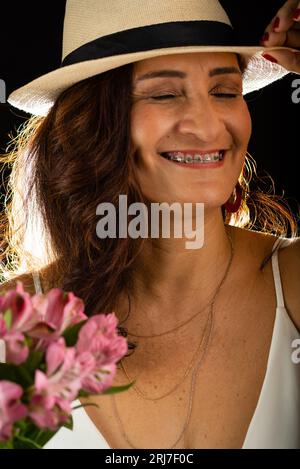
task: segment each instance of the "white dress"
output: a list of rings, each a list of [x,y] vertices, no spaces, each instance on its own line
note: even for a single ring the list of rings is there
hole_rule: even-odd
[[[291,343],[296,339],[300,339],[300,333],[296,328],[289,316],[285,307],[278,263],[278,253],[276,249],[272,257],[272,265],[277,301],[276,313],[266,371],[260,395],[243,444],[242,449],[300,449],[300,363],[295,363],[291,357],[293,350]],[[72,431],[65,428],[60,429],[52,439],[46,444],[45,449],[110,449],[110,446],[84,410],[84,407],[73,411],[74,427]],[[278,238],[274,244],[273,250],[279,242],[284,246],[291,242],[287,238]],[[34,278],[37,291],[41,291],[39,279],[35,273]],[[75,401],[74,405],[79,405],[79,401]]]

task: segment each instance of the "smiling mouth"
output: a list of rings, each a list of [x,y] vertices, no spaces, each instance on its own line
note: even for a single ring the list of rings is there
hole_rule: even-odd
[[[179,152],[167,152],[159,153],[159,155],[168,160],[177,163],[182,163],[186,165],[198,165],[196,166],[202,165],[215,164],[219,162],[223,161],[225,154],[225,150],[220,150],[212,153],[200,154],[191,154]]]

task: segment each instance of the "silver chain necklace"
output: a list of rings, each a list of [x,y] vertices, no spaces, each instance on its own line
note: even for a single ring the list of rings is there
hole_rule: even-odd
[[[232,240],[230,235],[226,230],[226,233],[230,242],[231,252],[230,258],[224,275],[215,293],[212,301],[210,305],[210,309],[204,333],[201,340],[199,349],[197,347],[197,353],[200,348],[206,333],[207,328],[209,329],[208,336],[203,350],[192,374],[190,393],[187,414],[184,425],[174,444],[167,449],[173,449],[184,435],[190,420],[195,389],[196,379],[199,369],[207,350],[211,339],[214,320],[214,306],[216,298],[220,290],[228,275],[234,256],[234,249]],[[119,424],[122,435],[130,447],[134,449],[140,449],[132,443],[126,433],[117,408],[114,394],[111,395],[114,413]],[[159,398],[165,397],[175,390],[173,387],[172,391]],[[132,388],[136,387],[133,383]],[[179,385],[177,385],[175,389],[177,389]],[[150,399],[154,401],[158,399]],[[166,331],[171,333],[173,331]],[[183,376],[185,377],[187,373]]]

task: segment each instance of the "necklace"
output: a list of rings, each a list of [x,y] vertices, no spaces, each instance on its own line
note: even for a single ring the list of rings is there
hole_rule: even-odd
[[[212,329],[213,325],[213,308],[211,308],[209,317],[211,318],[210,322],[208,338],[204,349],[202,355],[201,353],[200,359],[192,375],[191,386],[190,391],[190,395],[187,413],[184,425],[179,435],[173,445],[166,449],[173,449],[178,443],[184,435],[189,423],[192,409],[193,398],[194,394],[197,372],[203,359],[205,355],[211,334]],[[117,408],[114,394],[111,395],[113,405],[114,413],[118,421],[121,431],[123,437],[131,448],[136,449],[141,449],[134,445],[127,435],[124,428],[123,422],[122,422]]]
[[[231,256],[223,278],[220,284],[215,292],[212,300],[208,305],[210,308],[204,329],[204,332],[198,347],[187,367],[180,382],[175,384],[172,388],[163,394],[159,396],[154,398],[150,397],[143,393],[136,383],[131,386],[138,395],[146,400],[157,401],[166,397],[173,393],[181,384],[189,374],[192,368],[194,363],[197,359],[198,353],[200,352],[210,318],[211,314],[212,314],[211,309],[213,303],[222,285],[226,278],[231,265],[232,260],[233,256],[233,246],[231,238],[228,233],[228,236],[231,247]],[[155,337],[159,336],[164,335],[178,329],[192,320],[200,312],[197,312],[192,318],[173,329],[165,332],[161,334],[150,336],[149,337]],[[120,363],[123,371],[125,375],[130,383],[132,379],[126,369],[125,365],[122,359]],[[138,336],[141,337],[147,337],[149,336]],[[199,311],[203,311],[204,308]],[[208,306],[206,304],[205,308]]]
[[[134,337],[143,338],[150,338],[159,337],[165,335],[166,335],[179,329],[184,326],[190,322],[197,316],[205,310],[210,304],[210,302],[208,302],[202,309],[193,315],[193,316],[174,328],[155,335],[140,335],[128,332],[128,335],[130,335]],[[129,317],[130,307],[130,297],[128,294],[129,304],[129,311],[125,320]]]
[[[190,419],[195,388],[195,384],[198,371],[205,355],[211,338],[214,319],[214,304],[217,296],[227,276],[231,266],[234,254],[233,242],[227,230],[226,233],[230,243],[231,251],[230,259],[224,275],[215,293],[212,301],[210,305],[210,311],[208,317],[208,319],[202,339],[195,355],[196,356],[201,347],[206,331],[208,323],[209,325],[209,331],[207,340],[205,346],[197,364],[192,374],[190,394],[187,414],[183,428],[175,442],[169,449],[173,449],[183,436],[187,428]],[[138,449],[130,440],[126,434],[124,427],[117,409],[114,393],[111,395],[114,412],[120,427],[122,435],[132,449]],[[151,400],[157,400],[168,395],[180,386],[187,375],[191,368],[191,363],[188,367],[188,371],[185,372],[183,380],[174,388],[163,396]],[[121,360],[122,367],[128,379],[130,379],[124,368]],[[131,387],[138,389],[134,383]],[[144,397],[140,390],[139,394]],[[192,362],[194,361],[194,356]]]
[[[204,330],[204,333],[198,347],[197,347],[196,351],[185,372],[182,379],[179,384],[177,384],[172,388],[164,394],[160,396],[155,398],[151,398],[149,397],[141,391],[139,387],[134,383],[132,386],[136,393],[142,397],[147,400],[153,401],[157,401],[166,397],[175,391],[185,379],[187,377],[191,370],[194,362],[200,350],[205,336],[205,331],[206,333],[208,323],[211,315],[211,310],[208,315],[208,316]],[[130,383],[132,380],[130,376],[129,376],[124,364],[122,360],[121,361],[121,366],[124,373],[129,381]]]

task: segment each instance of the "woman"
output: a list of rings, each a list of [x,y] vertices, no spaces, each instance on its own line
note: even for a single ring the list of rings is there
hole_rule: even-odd
[[[15,258],[14,276],[23,269],[26,273],[18,277],[30,291],[47,290],[55,285],[73,291],[85,301],[87,312],[115,311],[132,345],[133,352],[120,363],[115,384],[136,380],[131,389],[111,399],[102,396],[81,401],[98,403],[100,408],[90,407],[74,412],[74,432],[63,429],[48,443],[47,448],[300,448],[300,365],[291,360],[294,341],[300,338],[300,301],[298,290],[300,267],[300,245],[293,216],[283,205],[265,194],[250,192],[249,185],[253,164],[246,154],[251,131],[251,119],[242,92],[261,88],[291,70],[300,74],[299,53],[291,48],[299,47],[297,12],[298,2],[289,0],[278,13],[279,23],[274,17],[263,39],[269,46],[290,46],[268,51],[267,60],[258,55],[266,49],[233,46],[230,22],[218,2],[187,1],[183,10],[181,1],[163,2],[143,2],[143,8],[133,4],[122,11],[123,2],[81,2],[67,1],[63,67],[14,92],[9,99],[10,104],[42,117],[34,118],[20,136],[11,179],[13,197],[9,215],[12,229],[7,254]],[[96,231],[98,203],[111,202],[117,206],[119,194],[127,194],[129,203],[143,201],[148,208],[152,202],[204,203],[204,243],[201,249],[186,249],[186,237],[131,239],[127,237],[98,239]],[[3,284],[3,290],[16,283],[15,279]],[[20,211],[20,196],[25,202]],[[286,68],[276,67],[276,60]],[[291,239],[285,238],[290,228]]]

